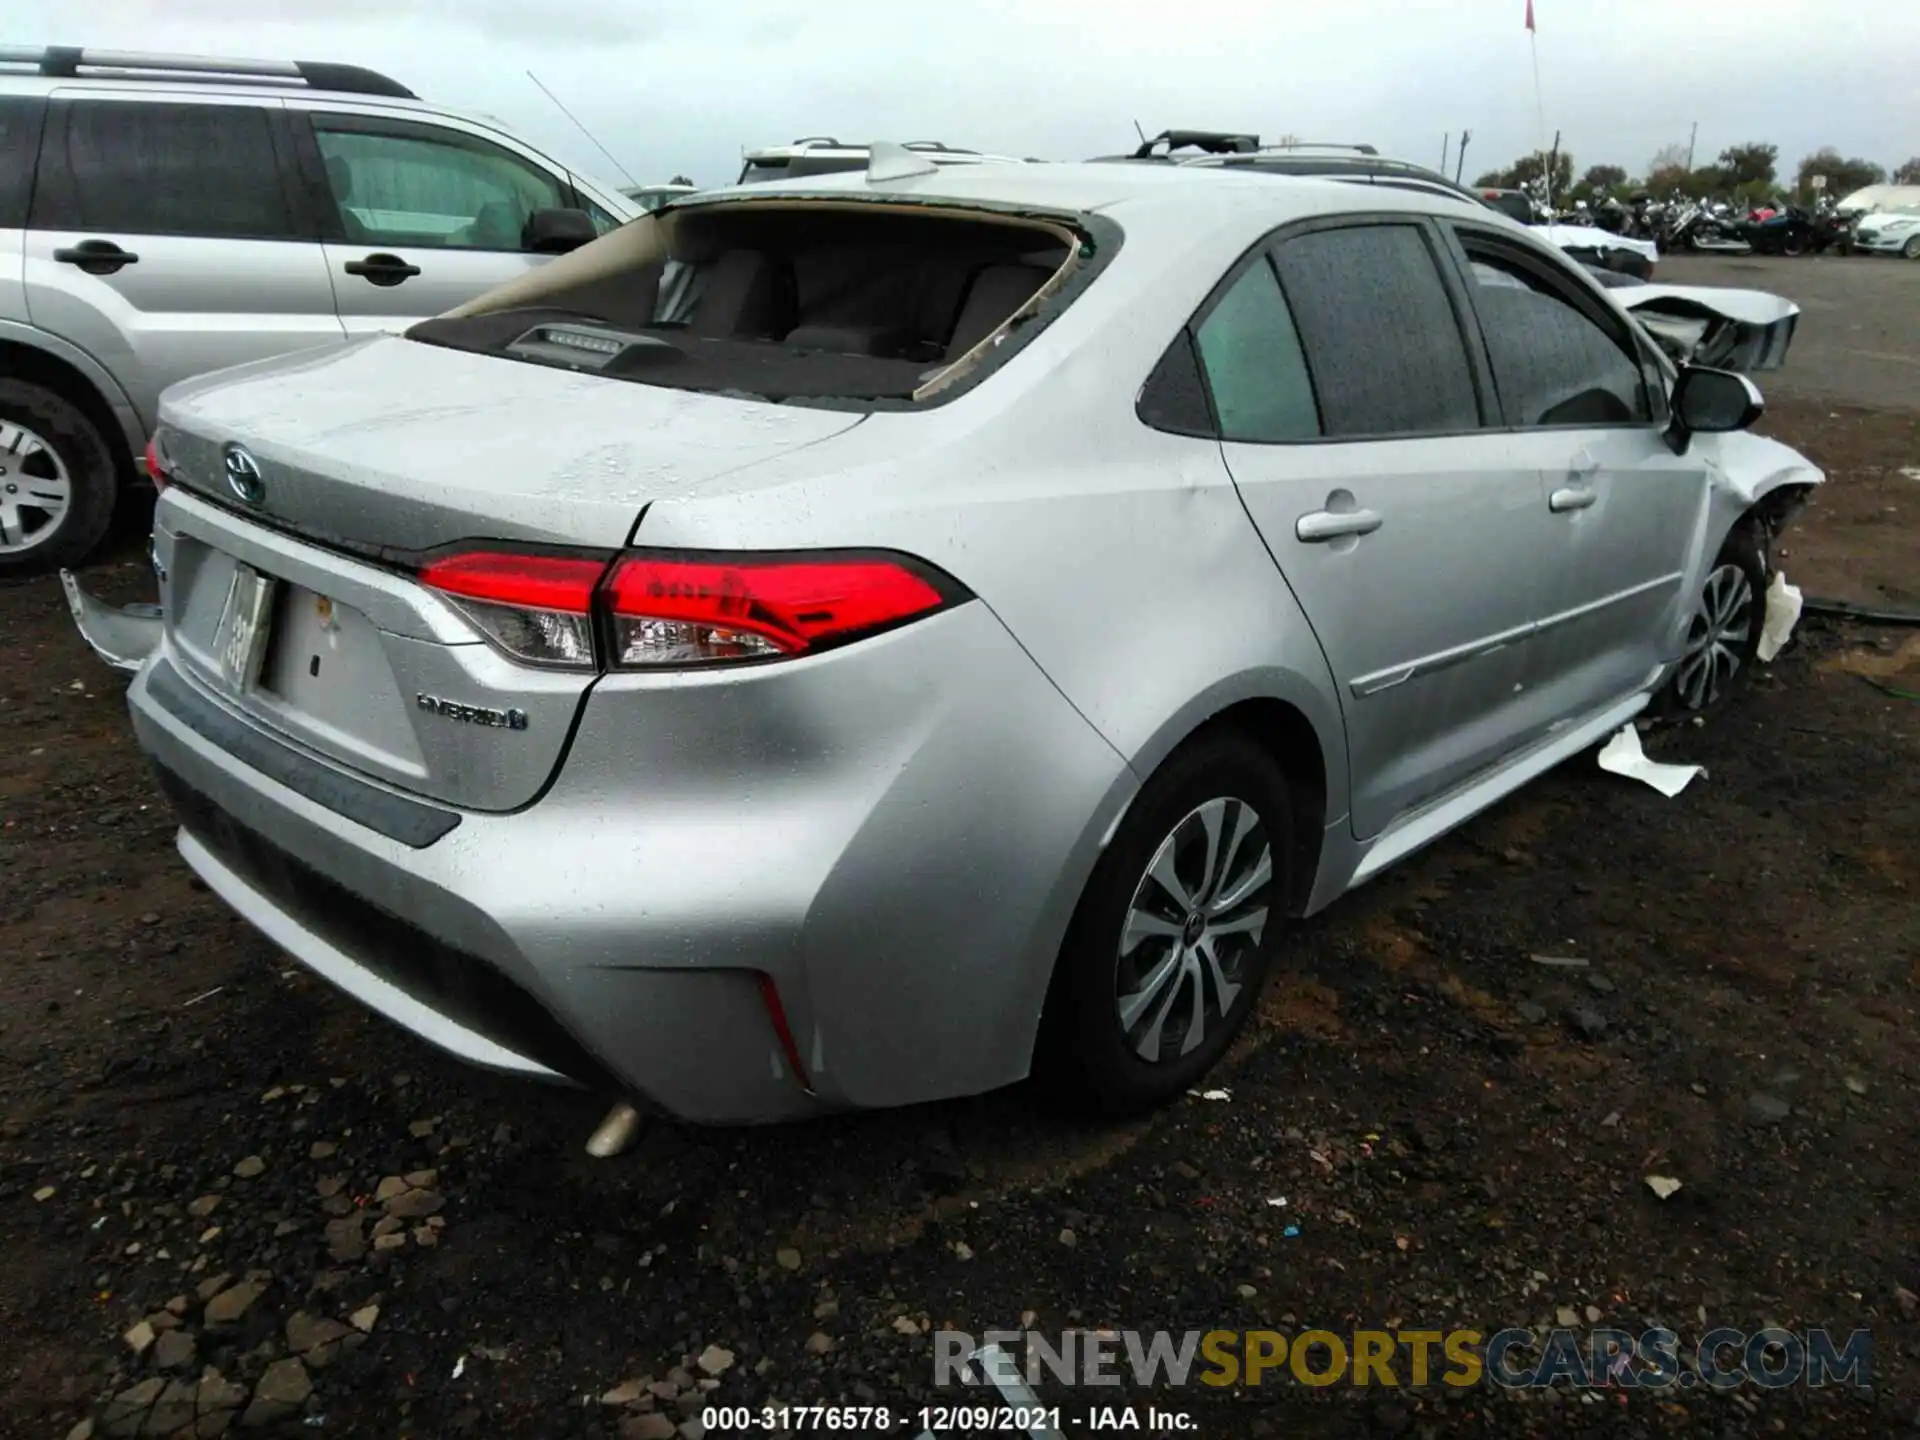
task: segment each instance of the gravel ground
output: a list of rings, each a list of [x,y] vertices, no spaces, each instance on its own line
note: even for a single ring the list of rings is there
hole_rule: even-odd
[[[0,930],[0,1435],[188,1433],[690,1437],[704,1405],[839,1400],[909,1408],[933,1397],[930,1328],[1036,1328],[1433,1328],[1664,1323],[1690,1339],[1717,1325],[1873,1331],[1874,1389],[1574,1394],[1278,1388],[1154,1397],[1213,1435],[1862,1435],[1920,1432],[1920,1148],[1913,1025],[1920,974],[1920,709],[1866,682],[1920,691],[1916,632],[1816,621],[1718,725],[1666,735],[1653,748],[1710,770],[1676,801],[1572,762],[1304,927],[1250,1034],[1216,1080],[1227,1099],[1192,1098],[1142,1123],[1097,1128],[1053,1116],[1024,1088],[958,1103],[753,1132],[652,1125],[626,1157],[597,1163],[580,1151],[601,1107],[590,1096],[505,1082],[455,1066],[306,976],[201,891],[171,851],[171,823],[130,739],[120,684],[83,654],[50,580],[1,586]],[[1770,425],[1830,468],[1835,481],[1787,539],[1786,570],[1811,592],[1913,606],[1920,543],[1917,416],[1817,398],[1790,371]],[[95,582],[134,595],[143,581],[132,521]],[[1911,298],[1920,268],[1881,264],[1879,282]],[[1682,1182],[1664,1202],[1644,1182],[1650,1173]]]

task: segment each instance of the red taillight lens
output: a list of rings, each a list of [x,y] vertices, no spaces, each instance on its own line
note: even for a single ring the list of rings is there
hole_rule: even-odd
[[[638,668],[799,655],[850,640],[942,608],[952,597],[933,575],[900,557],[863,555],[683,557],[666,552],[633,555],[618,562],[603,586],[613,618],[614,667]]]
[[[510,657],[530,664],[588,670],[596,667],[595,608],[604,611],[612,668],[628,669],[775,658],[813,653],[930,613],[967,596],[955,582],[904,556],[844,553],[703,555],[692,552],[639,552],[609,562],[603,557],[482,550],[434,558],[417,572],[418,581],[444,595]]]
[[[446,595],[507,654],[528,664],[591,670],[595,664],[591,613],[596,585],[606,568],[605,559],[506,552],[468,552],[432,560],[417,573],[421,583]]]
[[[164,460],[159,449],[157,435],[149,440],[145,452],[145,460],[147,473],[156,490],[163,489],[170,479]]]

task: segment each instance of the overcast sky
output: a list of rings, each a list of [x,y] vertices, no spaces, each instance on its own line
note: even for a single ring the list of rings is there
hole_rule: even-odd
[[[1256,130],[1263,136],[1371,142],[1385,152],[1437,165],[1444,133],[1471,129],[1467,178],[1537,145],[1540,129],[1522,0],[1165,1],[1149,6],[1078,0],[964,0],[948,4],[866,0],[103,0],[53,7],[44,0],[0,0],[0,36],[10,41],[354,62],[387,72],[427,98],[491,115],[567,162],[618,183],[622,178],[526,78],[534,70],[633,176],[650,183],[683,171],[705,185],[733,179],[742,149],[827,132],[848,140],[929,138],[1017,155],[1081,159],[1131,144],[1134,125]],[[1547,136],[1557,127],[1579,166],[1612,161],[1639,175],[1656,150],[1698,129],[1697,164],[1737,141],[1778,143],[1784,172],[1823,143],[1892,166],[1920,151],[1920,4],[1899,0],[1535,0]]]

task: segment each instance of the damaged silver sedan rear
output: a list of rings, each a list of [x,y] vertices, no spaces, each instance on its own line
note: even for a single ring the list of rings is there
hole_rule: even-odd
[[[129,695],[138,736],[182,814],[181,853],[216,893],[302,962],[377,1010],[469,1061],[531,1076],[570,1078],[697,1121],[754,1121],[971,1094],[1039,1072],[1086,1104],[1125,1111],[1178,1095],[1222,1056],[1284,951],[1288,926],[1649,708],[1702,713],[1724,704],[1751,661],[1773,534],[1820,474],[1792,450],[1749,432],[1760,398],[1744,375],[1674,361],[1608,292],[1515,224],[1440,197],[1139,166],[934,167],[882,146],[866,174],[705,195],[626,228],[409,335],[229,372],[169,392],[154,453],[163,622]],[[137,648],[78,596],[79,620],[125,660]],[[1670,293],[1666,320],[1700,321]]]

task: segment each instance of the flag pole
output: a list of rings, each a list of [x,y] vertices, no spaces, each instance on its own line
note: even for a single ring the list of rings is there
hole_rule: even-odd
[[[1542,157],[1543,165],[1547,163],[1546,131],[1544,111],[1544,102],[1538,61],[1537,32],[1533,0],[1526,0],[1525,24],[1528,31],[1534,84],[1536,94],[1537,152]],[[1552,203],[1552,175],[1547,173],[1543,176],[1549,207]]]

